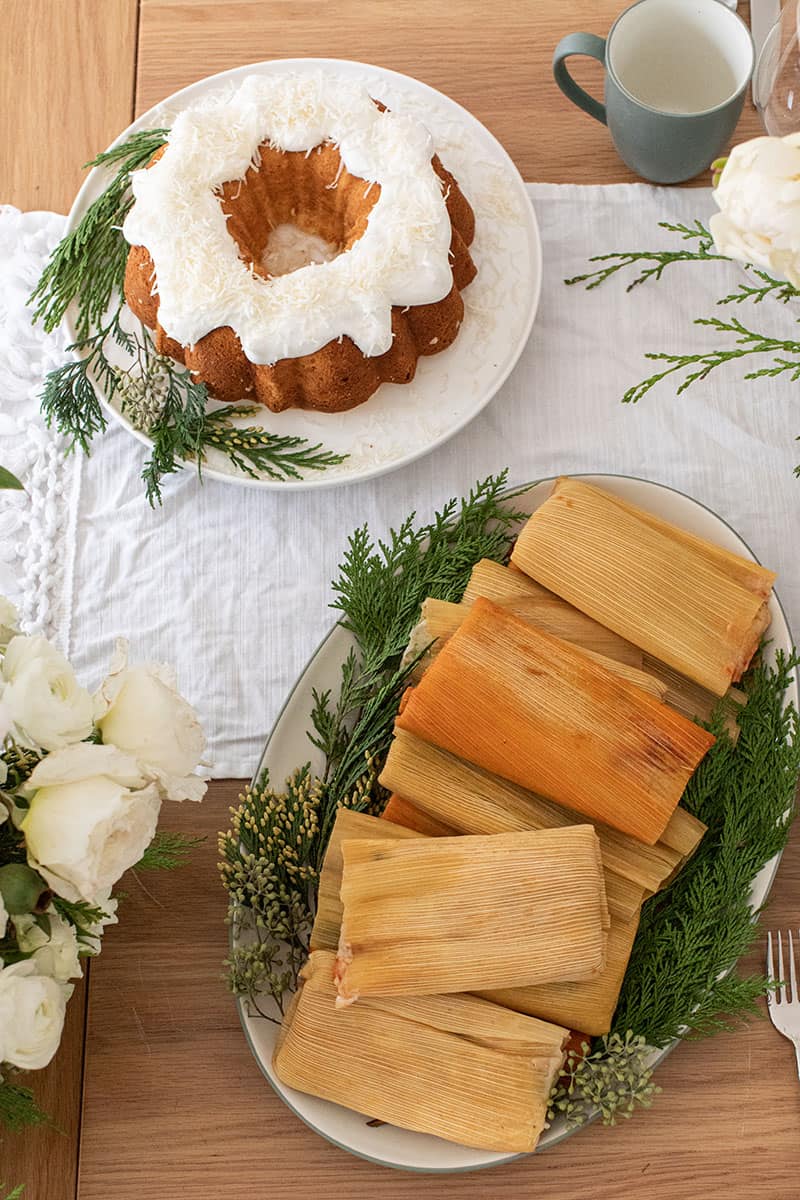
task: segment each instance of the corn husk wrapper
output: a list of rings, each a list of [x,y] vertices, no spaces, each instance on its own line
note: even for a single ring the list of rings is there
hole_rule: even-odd
[[[608,940],[606,967],[596,978],[582,983],[556,983],[533,987],[480,991],[478,995],[519,1012],[535,1015],[546,1020],[556,1020],[594,1037],[609,1032],[639,923],[638,912],[630,921],[624,922],[612,917]]]
[[[464,603],[454,603],[427,597],[422,605],[420,620],[414,630],[403,661],[407,663],[413,659],[418,659],[409,681],[417,683],[451,636],[458,630],[470,611],[471,606]],[[661,701],[665,700],[669,686],[656,676],[624,661],[620,662],[582,646],[584,653],[616,676],[638,687]],[[509,606],[500,605],[507,611],[536,626],[536,622],[532,617],[518,613]],[[428,647],[424,654],[418,657],[423,647]],[[546,626],[537,626],[546,632]],[[573,639],[573,644],[581,644]]]
[[[480,1149],[514,1152],[532,1151],[544,1126],[549,1096],[563,1063],[567,1029],[518,1014],[473,996],[437,996],[365,1000],[340,1012],[334,1007],[333,954],[316,951],[301,974],[301,985],[285,1018],[273,1060],[276,1075],[284,1084],[392,1124]]]
[[[549,497],[524,525],[511,556],[514,564],[532,578],[608,628],[719,697],[743,675],[769,623],[768,601],[775,578],[774,573],[674,526],[600,488],[573,479],[560,478]]]
[[[606,954],[606,965],[596,978],[579,984],[550,984],[529,988],[506,989],[489,995],[499,1004],[594,1035],[608,1032],[639,919],[638,908],[631,918],[624,920],[611,915]],[[342,909],[339,894],[342,870],[341,844],[344,837],[353,833],[359,836],[387,836],[401,840],[421,835],[385,820],[343,809],[338,813],[323,867],[318,904],[318,914],[312,935],[312,948],[336,949],[338,945]],[[365,1003],[379,1003],[378,999],[362,998],[356,1008]],[[395,809],[396,816],[404,810]]]
[[[407,692],[395,725],[489,771],[652,845],[659,840],[696,766],[713,743],[714,737],[635,687],[615,677],[576,648],[544,633],[481,597],[415,688]]]
[[[337,962],[338,995],[342,1003],[352,1003],[361,996],[433,994],[565,980],[590,979],[603,969],[609,919],[598,839],[591,825],[481,837],[342,840],[343,868],[340,892],[343,914]]]
[[[391,824],[373,816],[340,807],[337,813],[326,851],[319,881],[315,919],[310,938],[311,951],[322,949],[337,950],[342,920],[342,908],[340,893],[343,865],[341,845],[344,838],[394,837],[400,841],[422,835],[401,824]]]
[[[471,764],[403,730],[397,728],[380,779],[383,786],[399,796],[419,814],[443,824],[447,829],[464,834],[491,834],[534,829],[562,827],[581,822],[576,813]],[[629,882],[646,896],[658,891],[697,847],[706,827],[683,809],[676,809],[659,842],[652,847],[602,824],[595,825],[601,848],[610,911],[623,919],[631,919],[641,902],[641,897],[626,908],[619,907],[609,877],[611,873]],[[383,813],[390,820],[425,831],[419,817],[408,820],[401,807],[393,805]]]
[[[536,625],[550,634],[611,659],[635,668],[642,669],[643,657],[641,650],[545,588],[518,569],[485,559],[475,564],[461,602],[470,606],[480,597],[488,599]]]

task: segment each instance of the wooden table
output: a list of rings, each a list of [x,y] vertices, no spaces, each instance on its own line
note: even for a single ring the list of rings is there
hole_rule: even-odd
[[[764,1021],[743,1032],[677,1048],[660,1070],[658,1107],[612,1132],[596,1126],[541,1156],[483,1174],[423,1179],[370,1166],[328,1145],[293,1117],[265,1083],[245,1043],[220,967],[226,951],[225,899],[216,877],[216,838],[240,785],[223,781],[213,784],[202,807],[170,805],[165,817],[172,827],[208,837],[187,868],[173,874],[127,877],[120,926],[108,932],[102,952],[70,1007],[67,1033],[56,1062],[31,1080],[62,1129],[7,1139],[0,1150],[0,1183],[28,1182],[24,1200],[164,1200],[175,1195],[185,1200],[302,1200],[331,1191],[342,1197],[521,1197],[682,1200],[690,1196],[788,1200],[800,1191],[800,1096],[791,1049]],[[4,37],[0,46],[0,202],[66,212],[81,179],[81,164],[107,144],[131,118],[178,88],[216,71],[258,59],[312,55],[357,58],[416,75],[464,104],[501,139],[527,179],[612,183],[632,178],[613,152],[606,131],[567,103],[551,82],[550,59],[559,36],[574,29],[606,32],[623,0],[511,0],[489,7],[484,0],[343,0],[333,7],[310,0],[1,0]],[[773,926],[796,924],[800,915],[800,834],[795,834],[779,871],[768,918]],[[749,102],[738,130],[742,138],[761,132]],[[581,81],[599,89],[599,69],[587,61],[575,69]],[[761,950],[745,966],[760,969]]]

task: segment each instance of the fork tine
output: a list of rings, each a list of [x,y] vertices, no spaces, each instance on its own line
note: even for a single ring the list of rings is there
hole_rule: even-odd
[[[785,978],[784,967],[782,932],[779,930],[777,933],[778,955],[778,977],[781,982],[778,991],[779,1002],[783,1004],[786,1000],[786,990],[784,982]]]
[[[767,958],[766,962],[767,972],[767,977],[770,983],[774,982],[775,978],[773,956],[773,944],[771,931],[768,931],[767,952]],[[768,1000],[774,1000],[774,993],[771,989],[768,995]]]
[[[796,1004],[798,1000],[795,957],[792,933],[790,929],[787,934],[788,940],[789,972],[789,976],[791,988],[791,1002]]]

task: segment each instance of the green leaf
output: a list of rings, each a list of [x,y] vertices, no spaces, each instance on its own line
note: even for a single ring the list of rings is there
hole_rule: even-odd
[[[26,1127],[43,1126],[54,1126],[50,1116],[40,1109],[30,1088],[17,1085],[5,1079],[0,1084],[0,1123],[13,1132],[17,1132]]]
[[[11,490],[24,490],[24,487],[20,480],[4,467],[0,466],[0,489]]]
[[[46,907],[51,895],[49,887],[42,877],[27,864],[19,863],[8,863],[0,868],[0,895],[9,914],[14,915],[33,912]]]
[[[204,836],[189,836],[174,832],[158,831],[134,869],[149,870],[172,870],[185,864],[191,850],[206,840]]]

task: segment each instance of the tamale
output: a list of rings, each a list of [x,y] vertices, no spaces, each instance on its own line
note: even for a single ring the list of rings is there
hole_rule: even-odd
[[[469,763],[401,729],[396,730],[379,782],[426,816],[462,834],[493,834],[518,830],[562,827],[581,822],[578,814]],[[611,871],[643,889],[646,895],[657,891],[694,849],[706,827],[679,807],[665,830],[677,847],[662,840],[652,847],[602,824],[596,825],[606,877]],[[618,916],[630,920],[638,906],[620,912],[609,895],[609,908]],[[388,817],[406,825],[401,810]]]
[[[284,1084],[400,1127],[434,1135],[471,1147],[493,1151],[521,1152],[533,1150],[545,1123],[549,1095],[562,1067],[568,1030],[512,1011],[472,996],[435,996],[363,1001],[341,1012],[334,1009],[333,954],[315,952],[301,973],[301,984],[284,1021],[273,1060],[275,1072]]]
[[[454,603],[427,597],[422,605],[420,620],[415,627],[403,660],[404,664],[419,659],[411,676],[411,682],[418,682],[435,657],[465,620],[470,610],[470,605],[463,603]],[[668,685],[654,675],[644,671],[624,661],[618,661],[585,647],[575,639],[564,639],[580,646],[584,654],[602,665],[613,674],[663,701],[667,695]],[[531,617],[506,605],[500,605],[521,619],[535,625],[536,621]],[[544,631],[548,632],[546,625],[540,625]],[[424,646],[426,651],[419,657]]]
[[[340,893],[343,863],[341,846],[344,838],[373,837],[393,837],[402,840],[425,835],[414,831],[403,824],[391,824],[376,817],[343,808],[339,808],[326,850],[319,881],[315,919],[310,938],[311,951],[322,949],[334,950],[338,947],[342,916]]]
[[[768,601],[775,578],[775,573],[680,529],[600,488],[573,479],[560,478],[549,497],[525,523],[512,553],[512,562],[532,578],[596,620],[718,696],[742,677],[769,623]]]
[[[591,978],[603,970],[609,920],[598,839],[590,824],[564,828],[487,836],[412,839],[344,839],[341,844],[344,865],[340,892],[343,914],[337,962],[338,993],[343,1004],[355,1001],[360,996],[428,994]]]
[[[478,995],[519,1012],[535,1015],[545,1020],[556,1020],[572,1028],[593,1036],[609,1032],[639,923],[638,912],[629,922],[623,922],[612,918],[608,941],[606,966],[595,979],[579,983],[553,983],[533,987],[480,991]]]
[[[404,695],[396,726],[502,777],[653,845],[659,840],[696,766],[713,743],[713,736],[634,686],[620,680],[575,647],[546,634],[481,597],[418,683]]]
[[[487,832],[482,830],[457,830],[447,825],[398,795],[392,793],[381,815],[382,820],[402,826],[428,836],[453,836],[460,832]]]
[[[462,603],[471,605],[478,597],[483,597],[536,624],[546,632],[621,663],[625,663],[634,668],[642,669],[642,654],[641,650],[539,584],[523,572],[487,559],[476,562],[462,598]]]

